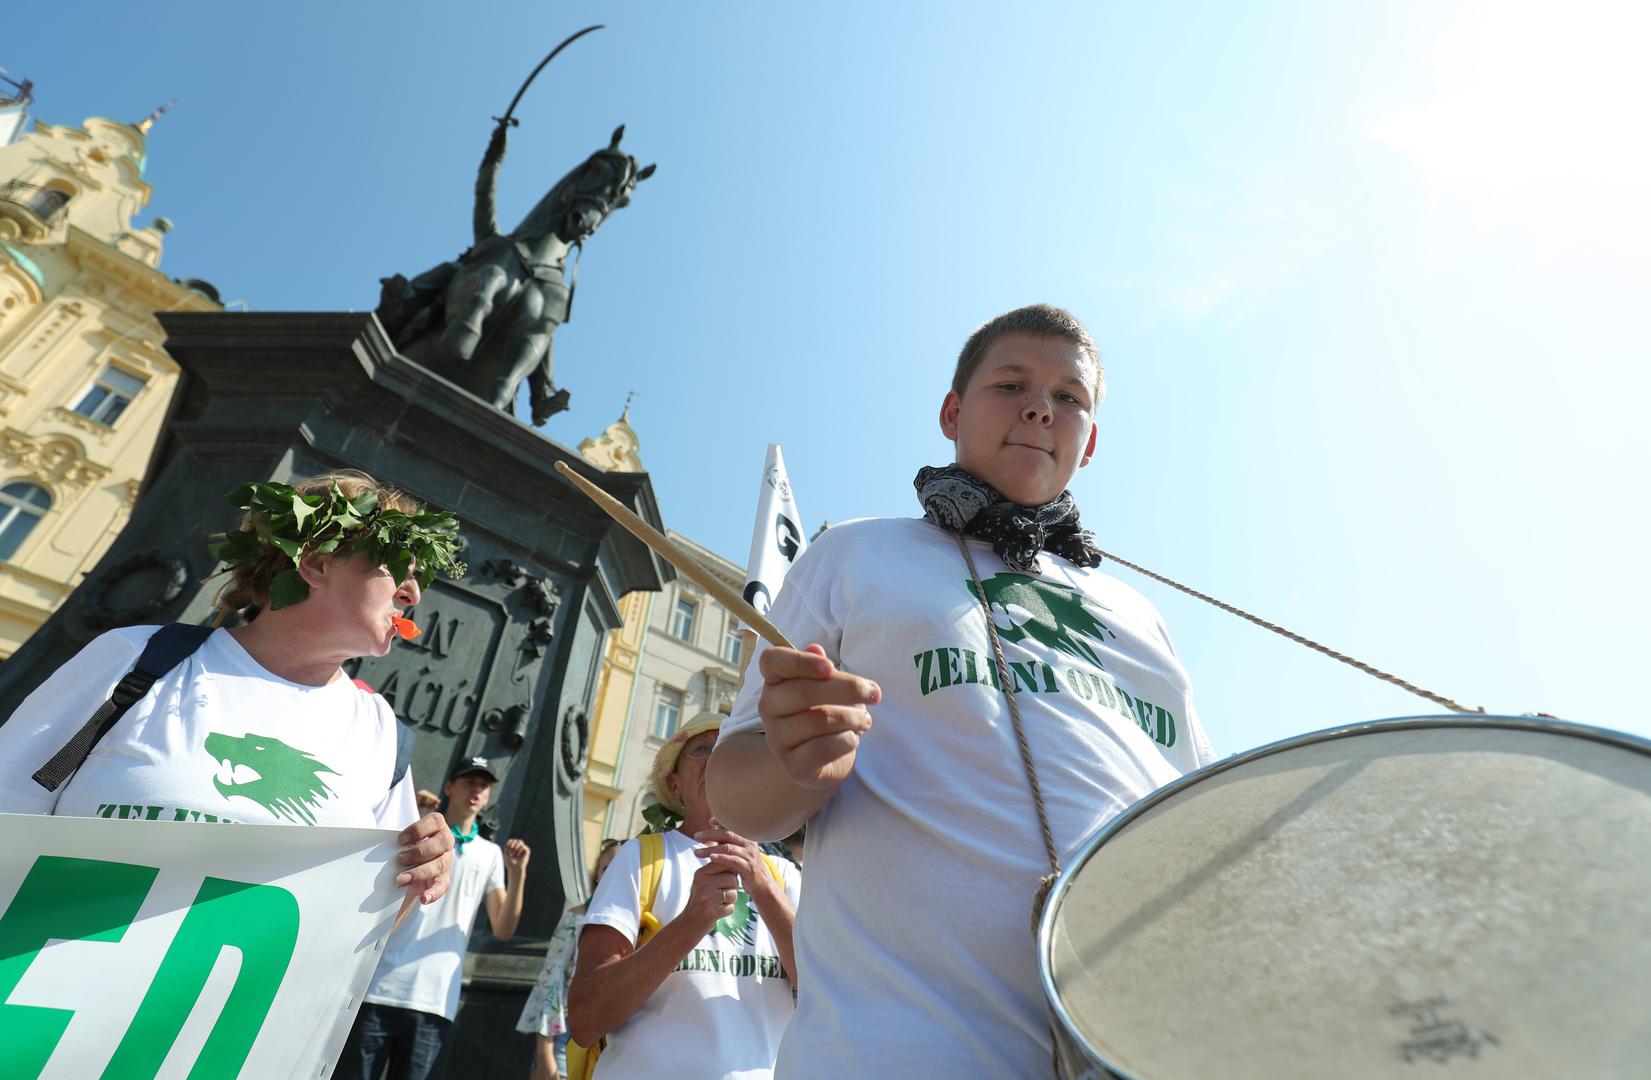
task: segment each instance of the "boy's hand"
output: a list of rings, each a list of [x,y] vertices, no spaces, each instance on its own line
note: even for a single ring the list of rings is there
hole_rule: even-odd
[[[839,786],[852,770],[860,737],[873,722],[864,706],[877,704],[882,697],[877,683],[836,669],[820,645],[810,644],[804,652],[776,647],[763,652],[758,667],[765,681],[758,705],[770,751],[793,782],[804,788],[825,789]]]

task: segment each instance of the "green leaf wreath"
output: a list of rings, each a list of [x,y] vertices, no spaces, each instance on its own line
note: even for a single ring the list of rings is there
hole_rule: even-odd
[[[351,500],[334,482],[328,492],[304,495],[283,483],[247,483],[226,494],[223,499],[250,515],[250,526],[227,533],[209,546],[213,556],[230,567],[255,564],[276,548],[294,564],[273,577],[269,590],[269,609],[278,610],[304,601],[310,592],[296,566],[305,553],[368,554],[376,565],[385,567],[397,582],[404,580],[414,566],[420,586],[427,588],[438,572],[450,577],[462,577],[467,567],[456,558],[460,543],[459,522],[451,513],[423,511],[415,515],[380,506],[378,492],[366,491]]]

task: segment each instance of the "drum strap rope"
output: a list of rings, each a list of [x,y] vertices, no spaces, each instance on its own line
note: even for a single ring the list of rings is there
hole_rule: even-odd
[[[1050,872],[1041,878],[1033,898],[1030,927],[1035,940],[1051,890],[1061,871],[1059,859],[1036,771],[1020,715],[1011,677],[1003,651],[989,599],[964,536],[960,532],[954,534],[971,575],[976,593],[981,602],[994,659],[1007,703],[1021,758],[1035,807]],[[1052,1072],[1058,1079],[1062,1074],[1058,1041],[1055,1036],[1055,1019],[1051,1013],[1049,1030]]]
[[[981,601],[998,673],[1006,699],[1021,758],[1036,810],[1043,841],[1051,872],[1040,880],[1034,899],[1031,921],[1032,932],[1035,937],[1050,890],[1061,871],[1058,856],[1035,767],[1023,727],[1010,675],[1001,645],[990,603],[965,539],[960,533],[954,533],[971,575],[977,595]]]
[[[1339,661],[1382,681],[1388,682],[1416,695],[1459,713],[1469,714],[1486,712],[1483,707],[1472,708],[1466,707],[1447,697],[1434,693],[1352,657],[1346,655],[1222,601],[1105,551],[1100,551],[1103,557],[1272,632],[1300,645]]]

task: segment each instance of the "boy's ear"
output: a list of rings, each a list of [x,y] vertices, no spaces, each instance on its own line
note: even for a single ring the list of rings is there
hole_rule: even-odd
[[[943,401],[939,417],[941,430],[947,439],[953,442],[957,441],[961,399],[956,391],[948,391]]]
[[[313,588],[319,584],[326,571],[328,556],[311,553],[302,554],[297,563],[297,568],[305,583]]]
[[[1092,423],[1091,430],[1079,463],[1080,468],[1086,466],[1093,458],[1096,447],[1098,432],[1098,424]]]

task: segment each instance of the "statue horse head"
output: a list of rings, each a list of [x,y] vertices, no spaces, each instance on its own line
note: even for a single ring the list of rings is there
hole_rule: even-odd
[[[598,150],[556,184],[524,218],[513,234],[514,238],[534,240],[553,234],[569,245],[581,243],[591,235],[612,212],[627,205],[637,184],[654,174],[655,164],[639,167],[635,158],[618,148],[625,129],[622,125],[614,131],[609,146]]]

